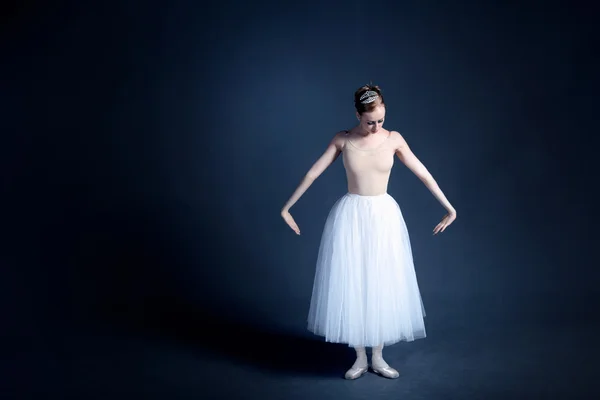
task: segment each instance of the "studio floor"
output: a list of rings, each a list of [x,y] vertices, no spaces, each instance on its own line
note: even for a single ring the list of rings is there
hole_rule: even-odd
[[[12,361],[5,387],[6,398],[116,399],[123,398],[164,399],[398,399],[592,399],[599,394],[596,363],[600,354],[592,322],[563,318],[559,325],[542,319],[508,319],[489,313],[487,317],[479,316],[480,324],[469,326],[464,322],[429,323],[428,338],[409,343],[400,343],[384,348],[385,361],[400,371],[400,377],[392,381],[370,372],[356,381],[343,380],[344,371],[353,364],[353,351],[345,346],[322,342],[319,338],[293,336],[280,333],[269,333],[243,326],[208,320],[200,327],[154,330],[108,328],[99,326],[75,329],[56,326],[44,335],[40,332],[28,342],[21,337],[9,351]]]

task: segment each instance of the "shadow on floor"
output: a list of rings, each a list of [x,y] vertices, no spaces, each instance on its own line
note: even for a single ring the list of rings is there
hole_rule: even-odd
[[[227,360],[239,365],[268,370],[269,373],[277,373],[289,375],[309,375],[323,377],[341,378],[355,360],[355,351],[344,344],[327,343],[321,337],[310,338],[292,335],[264,327],[235,322],[206,311],[186,312],[172,310],[163,314],[158,322],[133,325],[133,329],[143,335],[150,335],[158,339],[170,341],[187,346],[201,357],[208,357],[212,359]]]

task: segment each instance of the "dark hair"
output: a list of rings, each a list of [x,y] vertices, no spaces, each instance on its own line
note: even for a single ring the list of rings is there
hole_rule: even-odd
[[[379,86],[375,85],[366,85],[361,87],[357,90],[354,95],[354,100],[356,111],[360,114],[367,112],[373,111],[376,107],[380,105],[385,106],[384,99]],[[369,103],[362,104],[360,99],[363,94],[368,91],[374,91],[378,96],[375,100]]]

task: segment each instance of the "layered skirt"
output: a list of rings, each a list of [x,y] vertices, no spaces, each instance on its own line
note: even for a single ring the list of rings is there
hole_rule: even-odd
[[[319,336],[323,336],[327,342],[345,343],[352,347],[370,347],[393,344],[400,341],[412,341],[426,336],[424,322],[425,312],[416,277],[408,232],[399,205],[389,194],[366,196],[347,193],[334,204],[326,220],[320,244],[308,317],[308,330]]]

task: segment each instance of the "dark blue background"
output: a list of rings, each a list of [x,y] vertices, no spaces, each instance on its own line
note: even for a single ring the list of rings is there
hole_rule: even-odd
[[[423,356],[401,368],[415,373],[413,386],[391,386],[381,397],[404,394],[404,398],[483,398],[585,393],[591,389],[598,292],[596,198],[598,134],[598,61],[594,6],[584,3],[483,3],[356,1],[271,3],[167,1],[135,2],[13,2],[3,6],[1,27],[2,183],[2,307],[10,393],[65,393],[90,399],[91,394],[137,392],[160,396],[237,396],[232,386],[218,386],[212,364],[180,360],[204,347],[231,356],[232,365],[248,359],[249,376],[220,365],[218,377],[235,382],[241,392],[282,398],[361,395],[358,388],[337,389],[337,380],[322,385],[277,382],[279,391],[269,391],[270,377],[259,386],[251,368],[266,361],[273,373],[302,365],[301,371],[340,372],[351,365],[352,355],[343,346],[325,345],[304,330],[320,234],[330,206],[347,190],[340,160],[325,172],[291,210],[303,233],[298,238],[282,221],[278,212],[335,132],[354,125],[353,91],[371,81],[383,89],[388,109],[386,128],[400,131],[458,211],[458,220],[439,237],[430,234],[445,212],[425,187],[397,160],[388,189],[402,208],[410,232],[417,274],[428,316],[428,339],[388,350],[390,359],[404,351],[437,353],[435,361]],[[166,339],[185,347],[169,364],[169,373],[186,382],[131,373]],[[123,368],[122,348],[138,350]],[[458,375],[444,375],[434,369],[442,364]]]

